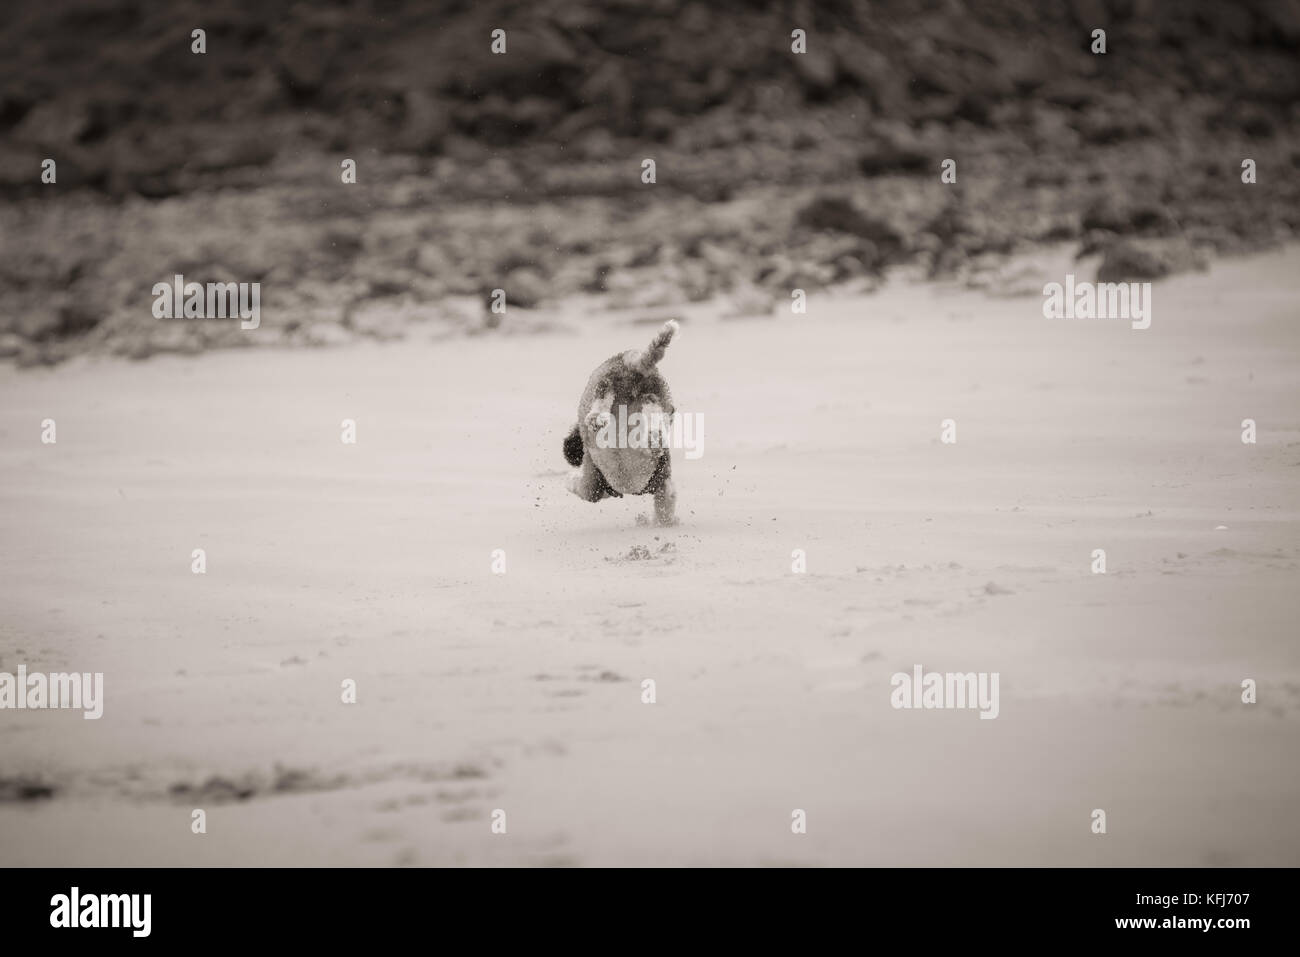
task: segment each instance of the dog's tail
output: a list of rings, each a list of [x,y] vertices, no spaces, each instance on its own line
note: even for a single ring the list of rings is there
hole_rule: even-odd
[[[665,322],[648,347],[638,359],[637,364],[643,370],[651,370],[663,357],[667,347],[680,327],[678,322],[672,318]]]
[[[571,466],[580,466],[583,461],[584,450],[579,428],[575,425],[564,441],[563,446],[564,457]]]

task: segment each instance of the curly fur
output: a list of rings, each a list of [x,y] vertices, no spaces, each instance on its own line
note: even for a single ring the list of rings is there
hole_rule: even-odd
[[[657,368],[679,327],[675,320],[667,321],[643,351],[626,351],[611,357],[593,371],[579,401],[578,420],[562,443],[566,461],[578,469],[570,477],[568,489],[585,500],[595,502],[607,497],[647,494],[654,495],[656,520],[662,525],[675,522],[675,489],[671,479],[671,455],[668,448],[639,449],[601,448],[595,439],[602,425],[623,406],[630,412],[656,408],[671,417],[675,410],[668,385]]]

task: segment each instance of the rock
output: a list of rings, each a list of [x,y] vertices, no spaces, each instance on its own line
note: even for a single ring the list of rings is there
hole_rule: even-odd
[[[57,335],[62,337],[82,335],[95,327],[104,316],[86,294],[80,295],[72,295],[63,304],[60,310],[60,323]]]
[[[783,290],[787,297],[791,290],[798,288],[807,290],[826,287],[835,280],[835,271],[833,267],[802,258],[797,260],[789,256],[781,255],[760,269],[756,280],[766,287],[772,289],[774,294],[779,298]]]
[[[315,245],[318,250],[328,256],[343,262],[349,262],[359,256],[364,248],[364,243],[361,237],[355,232],[342,229],[336,227],[328,229],[321,233]]]
[[[11,333],[0,334],[0,358],[13,358],[19,355],[25,345],[24,340],[18,335]]]
[[[1110,244],[1105,250],[1095,278],[1097,282],[1142,281],[1158,279],[1174,273],[1205,268],[1205,257],[1184,240],[1145,240],[1123,239]]]
[[[864,239],[864,245],[870,252],[844,253],[836,257],[832,264],[834,281],[839,282],[865,275],[873,274],[876,257],[874,245]]]
[[[621,64],[614,60],[609,60],[597,67],[581,85],[578,90],[579,99],[584,103],[599,104],[602,108],[601,112],[611,118],[624,116],[631,108],[634,96],[633,88]]]
[[[141,361],[150,357],[154,353],[148,334],[136,334],[120,342],[118,352],[133,360]]]
[[[57,307],[51,304],[46,305],[25,311],[17,317],[13,324],[14,331],[26,342],[39,342],[54,338],[58,333],[62,321]]]
[[[1134,203],[1121,200],[1110,193],[1093,199],[1083,212],[1081,223],[1083,230],[1106,230],[1119,235],[1131,235],[1135,234],[1161,236],[1172,235],[1180,232],[1179,224],[1165,207],[1151,203]]]
[[[701,302],[709,299],[715,290],[715,283],[709,269],[701,262],[694,260],[685,260],[679,264],[678,269],[679,284],[689,301],[696,302]]]
[[[581,286],[582,291],[599,295],[608,291],[608,278],[612,268],[609,263],[599,262],[594,265],[590,279]]]
[[[1079,79],[1065,77],[1050,83],[1044,94],[1044,101],[1051,105],[1064,107],[1068,109],[1077,110],[1096,102],[1099,94],[1096,86]]]
[[[837,34],[830,38],[836,49],[839,71],[857,84],[879,114],[891,116],[905,116],[908,100],[906,82],[897,66],[883,53],[868,46],[852,34]]]
[[[777,300],[772,292],[754,286],[745,286],[728,298],[725,311],[721,314],[723,318],[738,318],[767,317],[772,314]]]
[[[35,776],[19,775],[0,778],[0,803],[19,802],[28,802],[52,798],[58,790],[57,786],[41,778]]]
[[[563,106],[555,101],[536,97],[525,97],[519,100],[512,100],[493,92],[482,99],[456,108],[455,119],[457,126],[473,135],[476,140],[485,145],[496,147],[513,147],[523,138],[552,127],[563,115]]]
[[[251,166],[264,166],[275,158],[275,139],[260,133],[239,134],[223,131],[212,136],[199,138],[193,143],[189,161],[190,168],[200,172],[213,172]]]
[[[412,305],[404,300],[396,299],[381,299],[356,304],[347,317],[346,322],[347,326],[359,335],[386,341],[398,340],[406,337],[408,323],[411,319]]]
[[[430,241],[426,241],[415,251],[414,266],[429,277],[441,278],[453,272],[453,265],[450,259],[441,247]]]
[[[181,354],[195,354],[203,349],[194,332],[194,323],[182,321],[166,321],[163,325],[149,334],[148,340],[150,354],[176,353]]]
[[[500,288],[505,290],[507,308],[514,306],[525,308],[535,308],[549,296],[549,286],[544,276],[538,271],[530,267],[521,267],[508,272]]]
[[[995,99],[989,95],[972,91],[968,91],[960,95],[952,111],[952,117],[961,119],[978,126],[988,126],[992,124],[993,112],[996,105]]]
[[[353,337],[350,332],[338,323],[318,321],[309,324],[299,332],[301,340],[307,345],[317,347],[325,347],[345,345],[351,342]]]
[[[1154,135],[1155,127],[1135,104],[1109,103],[1105,106],[1090,107],[1075,118],[1074,125],[1083,141],[1089,145],[1106,146],[1130,140],[1144,138]]]
[[[1094,198],[1082,212],[1081,224],[1085,233],[1094,230],[1102,230],[1112,233],[1124,233],[1128,231],[1129,222],[1124,205],[1114,196],[1108,193]]]
[[[373,298],[383,298],[403,295],[410,289],[412,277],[402,269],[376,266],[363,275],[367,282],[367,296]]]
[[[91,112],[86,100],[72,95],[39,103],[31,109],[13,131],[12,136],[15,141],[45,147],[61,147],[77,142],[91,129]]]
[[[617,145],[611,132],[603,127],[597,127],[582,132],[574,140],[574,151],[577,156],[587,160],[601,161],[613,159],[617,154]]]
[[[1255,15],[1265,21],[1268,33],[1284,41],[1292,50],[1300,46],[1300,0],[1265,0],[1253,5]]]
[[[393,146],[397,151],[423,154],[437,151],[450,129],[450,117],[445,107],[422,89],[409,89],[403,96],[404,112],[399,129],[393,141]]]
[[[294,25],[287,29],[276,46],[276,67],[281,80],[290,93],[296,97],[310,97],[319,91],[332,71],[334,47],[327,33],[299,25]]]
[[[888,222],[865,215],[847,199],[825,196],[815,199],[800,210],[796,216],[796,223],[808,229],[848,233],[871,241],[879,252],[882,260],[890,261],[899,257],[904,249],[904,239]]]
[[[87,293],[76,294],[61,291],[50,296],[34,308],[19,312],[14,316],[10,330],[29,342],[47,342],[62,338],[82,335],[96,326],[103,316]]]
[[[983,289],[988,295],[1000,298],[1041,297],[1043,288],[1043,277],[1051,266],[1050,259],[1029,257],[1018,261],[1001,262],[973,271],[967,279],[967,287]]]
[[[1093,228],[1085,232],[1081,238],[1079,247],[1075,255],[1076,260],[1092,255],[1101,253],[1117,240],[1117,236],[1111,230]]]
[[[933,162],[928,154],[912,146],[899,144],[891,141],[883,141],[871,146],[859,156],[858,167],[864,176],[871,177],[892,174],[914,174],[928,172],[933,168],[937,170],[937,164]]]
[[[41,344],[27,343],[21,349],[15,360],[18,368],[32,368],[42,366],[54,365],[57,361],[51,351]]]
[[[828,50],[818,47],[815,43],[804,53],[792,55],[795,71],[809,92],[818,96],[826,94],[835,86],[837,72],[835,56]]]
[[[1069,6],[1075,22],[1077,26],[1084,28],[1090,33],[1092,29],[1109,25],[1109,16],[1102,0],[1070,0]]]
[[[685,120],[668,110],[660,108],[653,108],[647,111],[643,120],[644,135],[650,139],[658,141],[668,141],[678,129],[685,125]]]
[[[507,36],[507,54],[490,56],[487,52],[485,33],[483,50],[466,51],[458,69],[452,73],[446,88],[450,92],[474,99],[495,93],[512,101],[545,90],[552,94],[567,89],[587,75],[588,65],[580,61],[570,40],[560,31],[545,27],[509,29]]]
[[[609,276],[608,287],[611,309],[653,308],[678,305],[686,301],[685,293],[680,283],[655,272],[651,275],[636,275],[623,270]]]
[[[32,146],[14,147],[8,144],[0,143],[0,190],[9,191],[35,191],[43,185],[40,181],[44,151]],[[72,182],[71,169],[66,176],[61,162],[58,169],[59,183]]]

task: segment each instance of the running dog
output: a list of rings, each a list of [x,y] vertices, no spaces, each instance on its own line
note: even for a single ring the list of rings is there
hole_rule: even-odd
[[[594,369],[579,401],[578,420],[563,443],[564,455],[569,464],[578,468],[569,478],[568,489],[585,501],[596,502],[607,497],[653,494],[656,524],[667,525],[675,524],[675,489],[671,479],[671,461],[668,434],[675,409],[668,385],[656,367],[679,327],[675,320],[668,320],[644,351],[632,350],[615,355]],[[621,441],[627,430],[610,426],[638,421],[635,416],[641,416],[628,441]]]

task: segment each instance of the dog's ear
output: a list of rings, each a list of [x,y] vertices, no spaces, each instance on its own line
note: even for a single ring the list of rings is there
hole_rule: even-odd
[[[675,404],[671,392],[666,381],[661,381],[659,390],[660,404],[663,410],[671,417],[676,414]]]
[[[583,460],[584,450],[579,428],[576,424],[563,442],[564,457],[571,466],[580,466]]]

